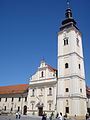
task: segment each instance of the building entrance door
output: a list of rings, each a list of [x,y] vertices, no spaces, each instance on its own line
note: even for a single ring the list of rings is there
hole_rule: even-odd
[[[27,106],[24,106],[24,109],[23,114],[26,115],[27,113]]]
[[[38,107],[38,112],[39,110],[38,115],[41,116],[42,116],[43,112],[43,107]]]

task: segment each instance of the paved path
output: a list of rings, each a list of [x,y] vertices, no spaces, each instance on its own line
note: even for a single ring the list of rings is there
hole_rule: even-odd
[[[41,120],[41,118],[37,117],[27,116],[23,116],[19,119],[16,119],[15,116],[0,116],[0,120]]]
[[[42,120],[42,118],[41,117],[31,116],[21,116],[21,118],[20,119],[16,119],[15,115],[13,116],[2,116],[1,114],[0,119],[1,120]],[[70,120],[77,120],[75,119],[67,119]],[[55,120],[57,119],[52,119]],[[48,118],[47,120],[49,120]]]

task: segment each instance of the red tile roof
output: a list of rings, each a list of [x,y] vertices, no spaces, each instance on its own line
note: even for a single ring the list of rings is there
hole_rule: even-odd
[[[52,71],[56,71],[58,70],[54,68],[49,65],[48,64],[48,68]]]
[[[29,85],[30,84],[19,84],[21,85],[17,85],[5,86],[1,86],[0,89],[0,94],[18,94],[23,93],[28,89]]]
[[[0,94],[19,94],[23,93],[29,88],[29,84],[21,84],[19,85],[4,86],[1,86],[0,89]],[[88,98],[90,95],[90,87],[89,89],[87,85],[86,88],[86,93]],[[54,71],[58,71],[52,67],[48,65],[49,69]]]

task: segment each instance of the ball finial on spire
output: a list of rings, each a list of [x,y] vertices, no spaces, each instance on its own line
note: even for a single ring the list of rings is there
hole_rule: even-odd
[[[67,0],[67,8],[65,16],[66,14],[66,18],[71,18],[72,17],[72,13],[70,7],[70,0]]]
[[[70,0],[67,0],[67,8],[70,8]]]

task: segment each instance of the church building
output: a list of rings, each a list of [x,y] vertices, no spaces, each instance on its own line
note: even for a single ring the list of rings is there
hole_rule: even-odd
[[[45,60],[42,60],[35,74],[30,77],[29,84],[17,85],[8,86],[0,87],[0,110],[4,113],[14,113],[18,111],[19,111],[23,114],[32,115],[36,115],[40,116],[45,112],[49,117],[52,113],[55,115],[61,112],[64,116],[66,113],[70,116],[76,116],[81,117],[85,116],[87,112],[90,112],[90,87],[89,89],[85,82],[84,61],[83,52],[82,39],[82,35],[79,30],[80,29],[76,26],[76,22],[73,18],[71,9],[68,7],[65,14],[65,18],[62,22],[62,24],[58,33],[58,38],[57,42],[58,42],[57,64],[57,69],[56,69],[51,66],[47,64]]]
[[[58,33],[58,59],[57,57],[58,63],[58,69],[57,92],[57,111],[60,112],[60,110],[63,114],[68,113],[72,116],[81,116],[85,115],[87,111],[86,102],[86,92],[85,81],[84,64],[83,52],[82,45],[82,35],[76,25],[76,21],[73,19],[71,10],[69,7],[66,11],[65,18],[66,16],[65,20],[62,21],[62,27],[61,25],[60,30]]]

